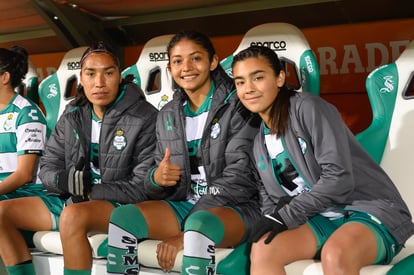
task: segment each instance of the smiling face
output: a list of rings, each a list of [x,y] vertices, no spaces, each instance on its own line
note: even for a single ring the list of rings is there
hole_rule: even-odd
[[[119,85],[122,79],[118,66],[112,56],[104,52],[96,52],[88,55],[83,62],[80,77],[80,82],[84,89],[85,95],[92,104],[95,114],[98,118],[102,118],[106,106],[113,102],[116,98],[118,94]]]
[[[277,76],[267,60],[262,57],[250,57],[236,62],[233,67],[233,76],[235,83],[238,97],[246,108],[252,112],[258,113],[267,125],[269,125],[269,115],[272,105],[285,81],[285,72],[281,70],[279,76]]]
[[[169,67],[170,72],[176,83],[188,94],[199,92],[208,93],[210,86],[211,79],[210,76],[210,72],[216,68],[218,64],[218,59],[215,54],[212,61],[209,60],[209,55],[206,49],[193,41],[186,39],[182,39],[171,48],[169,55],[170,56]]]

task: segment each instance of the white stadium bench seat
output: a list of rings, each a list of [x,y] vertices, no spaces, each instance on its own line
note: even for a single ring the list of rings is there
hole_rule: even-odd
[[[60,115],[62,114],[68,102],[74,97],[79,80],[80,66],[80,59],[83,53],[88,47],[79,47],[68,51],[64,56],[57,71],[44,79],[39,85],[39,97],[45,109],[46,114],[47,132],[47,137],[49,137],[51,132],[54,128]]]
[[[166,50],[168,43],[173,36],[174,35],[161,35],[153,38],[146,42],[136,63],[122,71],[123,77],[130,74],[134,75],[134,82],[143,90],[147,100],[149,102],[158,109],[161,109],[166,103],[172,99],[174,88],[174,83],[167,69],[168,59],[168,55]]]
[[[35,65],[29,60],[28,61],[28,71],[25,76],[25,77],[22,82],[22,84],[17,87],[16,87],[15,91],[24,96],[28,98],[37,104],[39,104],[38,86],[38,80],[39,82],[38,76]]]

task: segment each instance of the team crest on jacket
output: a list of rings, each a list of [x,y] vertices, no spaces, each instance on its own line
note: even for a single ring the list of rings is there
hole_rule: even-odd
[[[118,150],[123,150],[126,146],[127,142],[124,131],[120,129],[116,131],[115,136],[113,140],[113,146]]]
[[[302,154],[305,154],[307,150],[307,145],[304,139],[300,137],[298,137],[298,142],[301,148]]]
[[[218,122],[218,118],[214,118],[212,122],[211,130],[211,134],[210,135],[212,139],[215,139],[220,135],[221,129],[220,123]]]

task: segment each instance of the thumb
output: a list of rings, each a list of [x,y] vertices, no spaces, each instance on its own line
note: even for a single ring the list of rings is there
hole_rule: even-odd
[[[170,162],[170,158],[171,154],[170,149],[167,147],[165,151],[165,153],[164,157],[162,161],[165,162],[169,163]]]
[[[83,169],[85,164],[85,160],[84,157],[80,157],[79,161],[78,162],[75,166],[76,171],[77,170],[81,170]]]

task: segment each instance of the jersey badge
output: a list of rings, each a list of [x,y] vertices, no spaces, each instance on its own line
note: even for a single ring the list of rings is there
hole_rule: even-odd
[[[13,114],[9,114],[3,125],[3,129],[6,131],[10,131],[12,128],[12,126]]]

